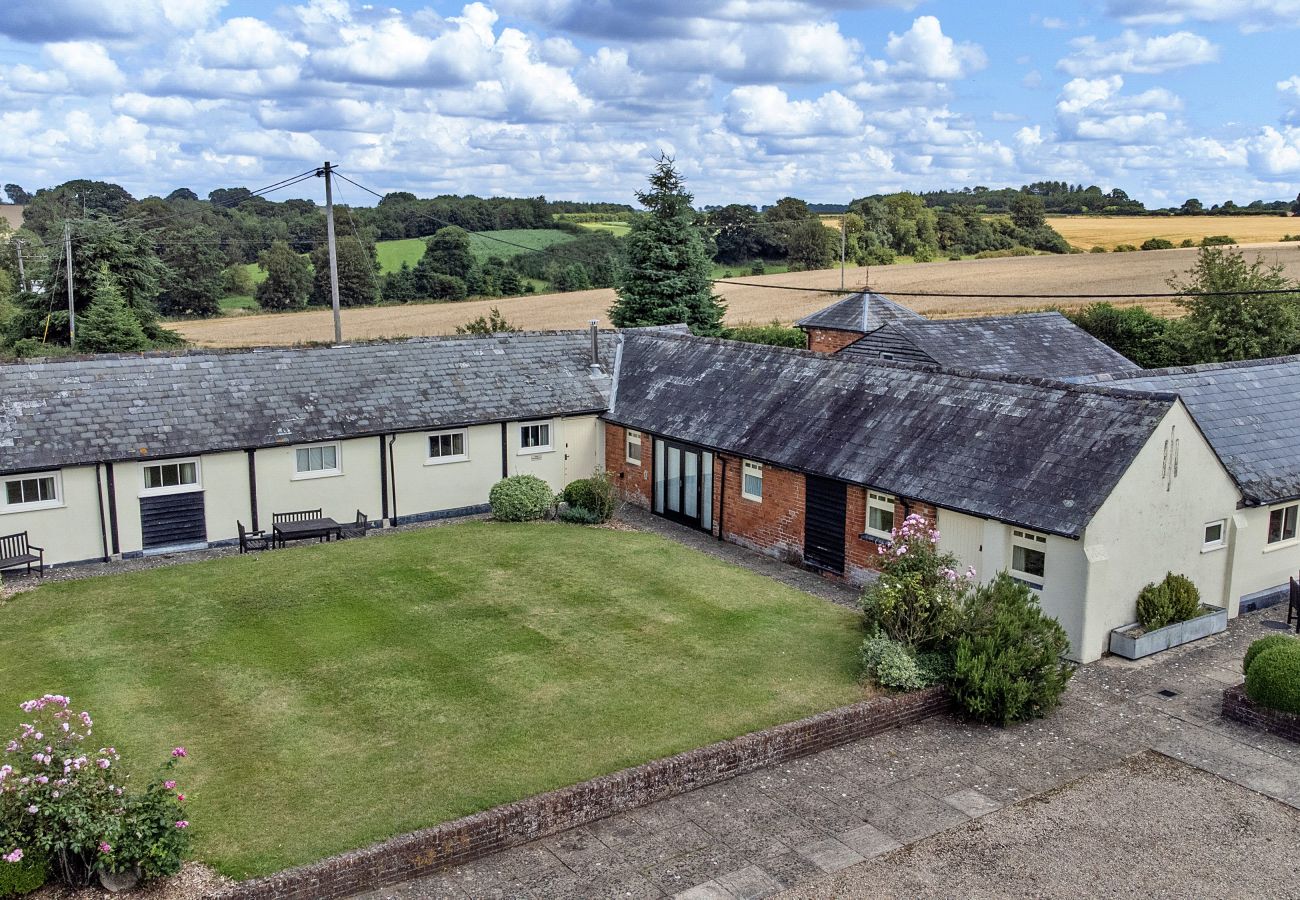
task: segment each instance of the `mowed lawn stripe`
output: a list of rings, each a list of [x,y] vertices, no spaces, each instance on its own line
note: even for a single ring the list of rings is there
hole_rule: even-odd
[[[17,723],[19,700],[49,691],[67,694],[97,716],[96,740],[118,746],[139,770],[177,743],[192,751],[185,773],[199,857],[237,879],[263,874],[625,767],[854,701],[863,695],[854,681],[858,621],[852,613],[650,534],[548,524],[473,523],[48,585],[0,605],[0,708],[14,711],[0,722]]]

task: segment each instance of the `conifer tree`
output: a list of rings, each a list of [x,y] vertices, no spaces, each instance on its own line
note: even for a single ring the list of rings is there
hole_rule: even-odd
[[[125,302],[115,280],[104,268],[98,273],[94,299],[77,322],[77,335],[74,349],[80,352],[97,353],[133,352],[146,349],[151,345],[139,320]]]
[[[672,158],[662,154],[649,178],[651,190],[637,193],[638,201],[648,209],[648,214],[637,219],[626,239],[624,262],[617,286],[617,300],[609,312],[616,327],[636,327],[686,323],[696,335],[716,335],[720,333],[724,306],[712,292],[710,255],[704,236],[696,226],[691,194],[687,192]]]

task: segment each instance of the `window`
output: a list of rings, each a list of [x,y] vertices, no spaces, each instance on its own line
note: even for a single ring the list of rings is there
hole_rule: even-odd
[[[1291,505],[1272,510],[1270,513],[1267,543],[1271,544],[1293,540],[1297,534],[1297,514],[1300,510],[1300,505]]]
[[[199,489],[199,465],[197,460],[179,460],[165,463],[146,465],[142,468],[145,495],[154,495],[185,492]]]
[[[340,459],[341,455],[339,443],[332,443],[296,448],[295,479],[333,476],[341,474]]]
[[[1045,577],[1046,544],[1047,540],[1045,536],[1019,530],[1012,530],[1012,551],[1011,574],[1036,586],[1041,587]]]
[[[893,534],[895,510],[895,497],[888,495],[869,491],[867,508],[866,529],[867,535],[886,540],[892,540]]]
[[[4,480],[3,511],[20,511],[61,506],[60,479],[56,473],[25,476]]]
[[[761,502],[763,490],[763,467],[761,463],[745,460],[743,464],[742,487],[742,497],[751,500]]]
[[[464,429],[434,433],[428,436],[428,464],[436,464],[463,461],[467,460],[467,433]]]
[[[520,425],[520,438],[521,454],[543,452],[549,451],[553,449],[551,442],[551,424],[547,422],[536,422]]]
[[[628,463],[639,466],[641,465],[642,440],[640,431],[627,430],[626,435],[626,446],[625,459]]]
[[[1202,551],[1208,551],[1223,548],[1226,544],[1226,521],[1221,519],[1204,524]]]

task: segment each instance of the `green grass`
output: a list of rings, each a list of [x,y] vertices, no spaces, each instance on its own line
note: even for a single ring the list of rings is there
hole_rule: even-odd
[[[854,701],[862,695],[854,680],[857,616],[777,583],[649,534],[549,524],[471,523],[47,585],[0,606],[0,736],[18,726],[17,702],[46,692],[65,693],[96,717],[95,740],[117,746],[141,775],[176,743],[191,751],[182,775],[199,857],[237,879],[267,873],[642,762]]]
[[[471,249],[480,261],[492,256],[507,258],[532,250],[539,250],[557,244],[574,240],[574,235],[557,229],[506,229],[484,232],[470,233]],[[427,237],[378,242],[376,246],[377,256],[383,274],[399,269],[403,261],[414,268],[424,253]]]
[[[631,229],[631,224],[624,222],[615,222],[586,222],[578,223],[581,227],[592,230],[599,231],[605,231],[611,233],[618,238],[627,235]]]
[[[727,278],[744,279],[750,277],[751,269],[756,260],[726,265],[714,262],[712,268],[710,277],[716,279]],[[764,274],[777,274],[789,272],[789,265],[783,262],[762,261],[765,269]]]
[[[255,297],[246,295],[232,295],[220,299],[219,306],[223,313],[239,310],[256,310],[260,309]]]

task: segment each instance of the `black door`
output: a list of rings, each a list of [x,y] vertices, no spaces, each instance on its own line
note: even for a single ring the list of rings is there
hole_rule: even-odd
[[[847,492],[845,483],[808,475],[806,479],[806,497],[804,551],[805,564],[811,568],[842,574],[844,570],[845,552],[845,528]]]
[[[664,517],[706,530],[712,526],[712,480],[713,454],[697,447],[655,439],[654,482],[655,486],[654,511]]]
[[[142,497],[140,501],[143,548],[147,550],[171,546],[205,543],[207,539],[206,532],[204,496],[202,490],[182,493]]]

